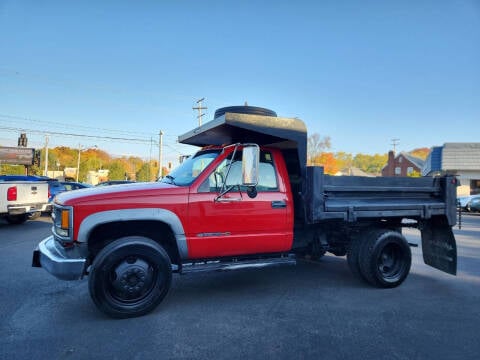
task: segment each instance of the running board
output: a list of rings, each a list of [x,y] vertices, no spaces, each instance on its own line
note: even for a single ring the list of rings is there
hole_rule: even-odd
[[[273,266],[288,265],[296,265],[296,260],[295,255],[291,254],[276,258],[271,258],[240,260],[234,260],[226,262],[224,261],[212,261],[189,263],[182,264],[182,266],[179,272],[180,274],[198,273],[216,271],[228,271],[245,269],[256,268],[261,268]]]

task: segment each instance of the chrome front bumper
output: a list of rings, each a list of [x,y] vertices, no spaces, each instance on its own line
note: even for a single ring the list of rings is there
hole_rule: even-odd
[[[42,267],[48,271],[49,273],[62,280],[80,280],[85,272],[86,259],[81,257],[78,252],[71,248],[67,249],[64,248],[54,240],[53,236],[50,236],[40,242],[33,253],[32,266],[35,267]]]

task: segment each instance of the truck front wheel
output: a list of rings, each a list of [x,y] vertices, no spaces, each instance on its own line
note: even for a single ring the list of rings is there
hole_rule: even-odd
[[[362,244],[358,259],[359,269],[362,275],[368,282],[377,287],[390,288],[400,285],[405,279],[410,271],[411,263],[411,252],[408,243],[401,233],[394,231],[385,229],[371,232]]]
[[[172,272],[170,259],[167,253],[159,244],[148,238],[136,236],[129,236],[117,240],[109,244],[98,253],[91,267],[89,277],[89,291],[94,302],[101,311],[114,318],[124,318],[140,316],[152,311],[165,297],[171,285]]]

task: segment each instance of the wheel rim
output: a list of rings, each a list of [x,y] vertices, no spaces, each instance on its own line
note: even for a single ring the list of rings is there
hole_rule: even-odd
[[[398,244],[391,243],[383,247],[377,259],[377,268],[380,273],[385,280],[390,281],[397,281],[402,275],[406,266],[405,255],[404,251]]]
[[[143,258],[134,256],[130,256],[123,259],[112,268],[109,274],[109,281],[108,294],[113,300],[124,304],[136,304],[150,294],[154,289],[158,279],[158,274],[153,265]]]

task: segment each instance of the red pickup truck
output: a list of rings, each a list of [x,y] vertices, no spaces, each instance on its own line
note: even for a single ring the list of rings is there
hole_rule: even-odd
[[[453,176],[417,178],[397,178],[340,177],[324,175],[323,167],[306,167],[307,130],[302,120],[278,117],[272,110],[245,106],[218,109],[213,120],[179,137],[179,142],[200,146],[200,150],[159,182],[120,185],[63,193],[57,196],[54,205],[52,235],[40,242],[33,254],[33,266],[42,267],[58,278],[66,280],[80,279],[88,274],[91,297],[100,310],[113,317],[131,317],[146,314],[155,308],[167,294],[172,280],[172,272],[185,273],[295,264],[298,256],[319,258],[327,252],[340,256],[346,256],[349,267],[359,278],[377,287],[396,287],[404,281],[410,271],[411,255],[409,244],[401,232],[403,227],[415,227],[421,230],[424,262],[450,274],[456,274],[457,259],[455,239],[451,227],[456,223],[456,180]]]

